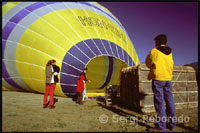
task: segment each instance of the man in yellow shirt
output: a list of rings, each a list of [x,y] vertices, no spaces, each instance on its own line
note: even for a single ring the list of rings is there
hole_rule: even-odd
[[[172,52],[171,54],[172,49],[168,46],[166,46],[167,40],[167,39],[166,35],[162,34],[161,34],[154,38],[155,42],[155,48],[152,49],[147,57],[145,62],[147,66],[150,70],[148,77],[149,80],[152,80],[152,90],[154,94],[154,106],[157,113],[157,120],[155,128],[152,130],[160,130],[165,131],[166,129],[166,122],[169,122],[169,127],[172,131],[176,126],[176,122],[177,122],[176,116],[176,112],[174,100],[172,93],[172,85],[171,81],[172,77],[173,67],[174,62],[173,61]],[[166,103],[166,111],[165,109],[164,100]],[[166,118],[166,114],[168,115],[168,119]]]

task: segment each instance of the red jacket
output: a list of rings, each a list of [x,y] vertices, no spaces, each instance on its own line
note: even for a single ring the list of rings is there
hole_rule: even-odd
[[[82,75],[81,75],[79,80],[77,81],[77,85],[76,92],[81,92],[82,93],[84,89],[84,82],[82,81],[86,78]]]

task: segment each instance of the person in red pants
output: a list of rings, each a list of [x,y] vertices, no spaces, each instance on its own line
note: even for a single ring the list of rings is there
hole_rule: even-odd
[[[51,109],[55,108],[54,103],[54,92],[56,84],[59,80],[57,76],[60,71],[60,69],[57,65],[56,67],[56,60],[49,60],[46,66],[46,70],[45,68],[46,74],[46,90],[44,95],[43,104],[43,108],[47,108],[49,103],[49,108]],[[50,99],[48,104],[47,99],[50,92]]]

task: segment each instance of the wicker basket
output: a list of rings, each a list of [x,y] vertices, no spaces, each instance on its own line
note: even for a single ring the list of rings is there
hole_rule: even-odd
[[[135,66],[131,67],[123,68],[121,72],[120,91],[120,97],[122,105],[123,105],[128,108],[132,109],[136,109],[141,111],[145,113],[151,112],[155,112],[153,101],[152,82],[152,80],[148,80],[147,77],[149,72],[149,68],[144,64],[142,64]],[[180,109],[198,107],[198,87],[196,77],[196,73],[194,69],[192,67],[188,66],[174,66],[173,71],[173,76],[172,83],[173,87],[172,92],[174,97],[176,109]]]

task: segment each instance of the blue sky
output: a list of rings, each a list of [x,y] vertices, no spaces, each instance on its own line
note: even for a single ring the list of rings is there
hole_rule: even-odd
[[[97,2],[105,7],[115,15],[119,20],[125,28],[129,36],[132,41],[138,55],[140,62],[145,62],[145,59],[150,50],[155,47],[155,42],[153,39],[159,34],[166,34],[168,39],[167,45],[172,48],[173,57],[174,61],[174,65],[183,65],[198,61],[198,2]]]

